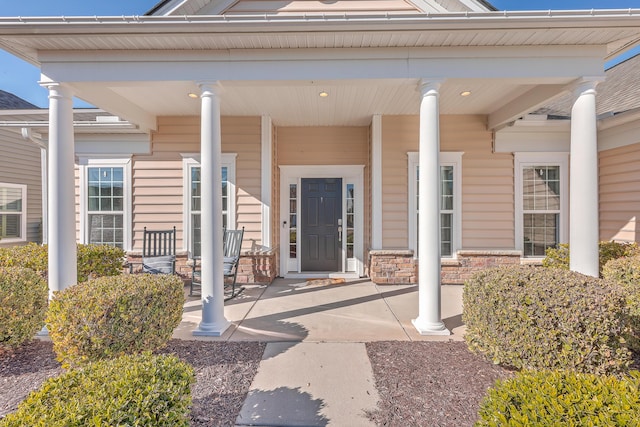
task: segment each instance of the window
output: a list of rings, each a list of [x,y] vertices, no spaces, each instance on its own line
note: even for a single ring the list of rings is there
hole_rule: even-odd
[[[130,172],[130,158],[123,159],[81,159],[81,228],[81,239],[82,243],[109,245],[129,250],[130,198],[129,180]]]
[[[188,180],[185,184],[185,188],[189,189],[185,193],[186,199],[185,204],[186,208],[185,219],[185,229],[190,231],[184,240],[185,246],[185,250],[189,250],[190,256],[200,256],[201,252],[201,191],[202,187],[200,161],[200,154],[183,154],[184,171],[184,175]],[[222,154],[221,178],[222,188],[222,215],[223,227],[229,229],[235,229],[235,160],[236,154]]]
[[[461,244],[461,174],[462,152],[442,152],[440,156],[440,217],[441,257],[454,257]],[[419,193],[420,178],[419,173],[419,153],[408,152],[409,162],[409,246],[417,256],[418,249]]]
[[[26,185],[0,183],[0,238],[3,243],[22,241],[26,241],[26,193],[27,189]]]
[[[548,154],[536,153],[517,153],[516,158],[516,247],[523,252],[524,257],[544,257],[547,248],[554,247],[559,243],[566,241],[564,234],[567,230],[564,225],[567,190],[566,182],[567,155],[555,153]]]

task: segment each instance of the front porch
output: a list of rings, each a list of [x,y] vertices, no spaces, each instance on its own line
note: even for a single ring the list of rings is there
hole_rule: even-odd
[[[367,279],[348,281],[315,281],[307,282],[303,279],[282,279],[278,278],[269,285],[259,284],[245,285],[245,291],[238,297],[225,303],[224,315],[232,324],[220,337],[193,337],[193,331],[200,322],[202,306],[200,298],[189,298],[184,308],[183,321],[174,333],[174,338],[193,340],[285,342],[297,343],[302,342],[361,342],[390,340],[411,341],[437,340],[442,341],[463,340],[464,328],[462,321],[462,286],[445,285],[441,288],[442,317],[445,325],[453,334],[449,336],[421,336],[410,321],[418,315],[417,303],[418,285],[401,285],[391,286],[377,285]]]

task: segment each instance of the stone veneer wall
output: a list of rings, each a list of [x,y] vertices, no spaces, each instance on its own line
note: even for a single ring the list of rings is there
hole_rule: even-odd
[[[456,259],[443,260],[441,270],[441,284],[463,284],[474,272],[493,267],[504,265],[521,264],[521,252],[513,250],[493,250],[489,251],[477,250],[458,251]],[[418,266],[412,250],[370,250],[369,255],[369,277],[375,284],[409,284],[418,282]]]
[[[238,274],[236,279],[237,283],[271,283],[275,278],[277,274],[277,260],[275,250],[265,252],[246,252],[241,254],[239,264]],[[192,271],[192,262],[185,254],[178,254],[176,257],[176,273],[184,279],[191,279]],[[134,264],[134,273],[141,272],[141,256],[138,254],[129,254],[128,261]],[[129,271],[127,267],[126,272]]]

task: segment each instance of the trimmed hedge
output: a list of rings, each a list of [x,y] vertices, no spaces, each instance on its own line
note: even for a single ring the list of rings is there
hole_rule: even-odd
[[[526,372],[518,373],[515,378],[497,382],[486,394],[478,412],[479,420],[475,423],[475,427],[518,426],[640,426],[640,374],[634,370],[630,376],[619,379],[612,376],[604,376],[566,371],[550,371]]]
[[[637,255],[640,255],[640,249],[635,242],[629,243],[609,241],[601,241],[599,244],[599,270],[602,274],[602,269],[610,260]],[[546,248],[545,257],[542,262],[543,267],[558,268],[569,270],[570,266],[570,249],[569,244],[560,244],[555,248]]]
[[[193,369],[175,356],[152,356],[149,352],[141,355],[125,356],[116,359],[89,364],[85,368],[69,371],[56,378],[48,379],[39,390],[30,394],[19,406],[17,411],[8,415],[0,421],[0,427],[37,426],[58,427],[91,426],[188,426],[191,401],[190,387],[195,381]]]
[[[123,249],[107,245],[83,244],[77,244],[77,270],[78,282],[82,282],[92,278],[107,276],[113,276],[122,274],[125,254]],[[30,268],[41,273],[46,276],[48,268],[48,253],[47,245],[41,245],[31,242],[26,245],[6,248],[0,248],[0,266],[10,267],[13,266],[20,266]]]
[[[38,331],[43,327],[48,303],[48,287],[46,281],[32,269],[18,267],[0,267],[0,351],[14,348],[33,338]]]
[[[635,256],[612,260],[605,265],[602,273],[604,278],[617,283],[622,286],[625,292],[630,321],[631,330],[626,337],[628,341],[628,346],[636,352],[640,352],[640,256]]]
[[[625,371],[630,361],[630,352],[620,337],[628,331],[628,319],[625,313],[626,307],[623,289],[616,284],[570,271],[521,266],[508,266],[478,272],[465,283],[463,295],[463,319],[466,325],[465,339],[470,350],[482,354],[495,363],[519,369],[564,369],[601,374]]]
[[[99,278],[73,286],[55,293],[50,303],[46,321],[56,354],[63,367],[76,366],[86,362],[146,351],[153,351],[164,346],[181,320],[184,301],[183,283],[179,277],[174,275],[159,275],[142,274]]]

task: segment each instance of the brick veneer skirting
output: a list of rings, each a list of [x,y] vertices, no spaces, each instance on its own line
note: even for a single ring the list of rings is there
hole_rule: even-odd
[[[277,264],[275,250],[260,252],[245,252],[241,254],[237,278],[237,283],[270,283],[275,279],[277,272]],[[192,273],[191,260],[184,254],[178,254],[176,257],[176,272],[182,277],[186,279],[190,279]],[[134,272],[139,272],[141,269],[141,258],[140,254],[128,254],[128,261],[134,263]]]
[[[521,264],[521,252],[513,250],[458,250],[456,259],[443,260],[441,270],[441,284],[461,284],[475,272],[488,268],[504,265],[515,264]],[[418,283],[418,266],[412,250],[370,250],[369,255],[369,277],[375,284],[401,284]]]

